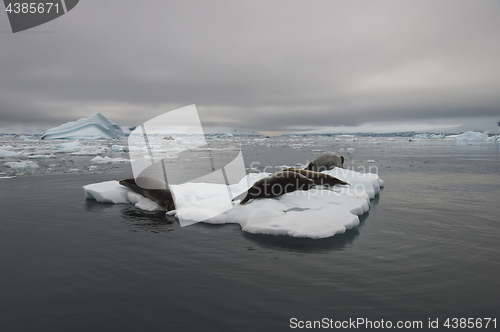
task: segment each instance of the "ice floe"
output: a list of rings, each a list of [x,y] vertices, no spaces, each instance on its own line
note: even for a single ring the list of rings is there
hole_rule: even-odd
[[[13,151],[6,150],[0,149],[0,159],[12,157],[16,157],[20,155],[20,153],[17,153]]]
[[[306,191],[297,191],[273,198],[254,199],[243,205],[237,205],[225,212],[205,220],[205,216],[212,216],[212,210],[218,210],[217,204],[223,204],[223,194],[227,195],[227,190],[219,190],[213,187],[221,185],[205,183],[187,183],[175,186],[171,186],[176,194],[176,216],[182,220],[195,220],[213,224],[234,223],[240,224],[243,231],[256,234],[286,235],[295,237],[324,238],[339,234],[360,224],[358,216],[369,210],[370,202],[379,192],[384,183],[376,174],[361,173],[346,169],[336,168],[325,172],[351,184],[351,186],[338,186],[331,189],[317,188]],[[129,189],[120,185],[117,181],[108,181],[100,183],[92,184],[83,187],[86,199],[94,199],[99,202],[116,203],[131,203],[142,209],[150,211],[163,210],[159,205],[135,193]],[[235,197],[261,178],[268,176],[271,173],[251,173],[246,176],[237,184],[230,186],[231,194]]]
[[[86,118],[80,119],[74,122],[69,122],[54,128],[49,129],[42,135],[41,139],[70,139],[107,138],[111,139],[116,138],[121,138],[125,136],[123,129],[100,113],[97,113]]]
[[[4,167],[9,167],[13,171],[22,172],[20,171],[30,172],[34,171],[40,168],[38,164],[31,161],[21,161],[19,162],[8,162],[4,163]]]
[[[55,158],[57,157],[53,154],[48,154],[50,155],[44,154],[38,154],[36,155],[30,155],[26,158],[31,159],[44,159]]]
[[[93,163],[105,164],[118,163],[126,163],[131,161],[129,159],[119,158],[111,158],[107,156],[103,157],[97,156],[90,161]]]

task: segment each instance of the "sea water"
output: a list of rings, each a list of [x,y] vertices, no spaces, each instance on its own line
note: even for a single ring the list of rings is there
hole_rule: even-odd
[[[421,321],[425,329],[430,321],[438,319],[442,329],[447,318],[497,318],[500,307],[500,225],[499,220],[500,156],[498,143],[372,138],[338,140],[332,137],[281,137],[262,140],[239,138],[214,141],[213,145],[242,147],[248,171],[286,165],[302,165],[323,153],[338,152],[346,157],[345,167],[358,171],[376,172],[385,182],[385,187],[371,203],[371,210],[360,217],[361,225],[343,234],[318,240],[244,233],[238,224],[215,225],[200,223],[185,227],[163,213],[148,213],[128,204],[102,204],[85,198],[82,185],[131,177],[130,164],[94,164],[89,161],[96,156],[57,154],[57,158],[36,159],[40,167],[32,174],[11,173],[7,167],[1,171],[12,178],[0,179],[0,260],[1,264],[0,331],[287,331],[296,322],[318,321],[325,318],[340,321],[362,319],[374,321]],[[126,153],[102,149],[117,142],[99,141],[85,144],[101,147],[101,157],[126,157]],[[23,146],[34,154],[45,148],[49,155],[53,150],[34,139]],[[0,145],[20,147],[15,138],[2,140]]]

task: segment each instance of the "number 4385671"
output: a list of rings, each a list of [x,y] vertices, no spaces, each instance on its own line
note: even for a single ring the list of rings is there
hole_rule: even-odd
[[[19,13],[26,14],[35,14],[50,13],[52,9],[52,11],[59,13],[59,3],[9,3],[6,8],[6,12],[10,13],[19,14]]]
[[[469,328],[473,329],[488,328],[489,325],[496,329],[496,318],[452,318],[448,318],[443,325],[444,327],[449,328]]]

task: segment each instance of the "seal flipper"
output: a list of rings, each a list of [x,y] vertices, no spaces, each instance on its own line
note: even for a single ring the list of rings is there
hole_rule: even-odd
[[[240,203],[241,204],[243,204],[249,201],[251,197],[250,196],[248,192],[249,191],[245,191],[234,198],[232,199],[233,203],[235,200],[241,200]]]

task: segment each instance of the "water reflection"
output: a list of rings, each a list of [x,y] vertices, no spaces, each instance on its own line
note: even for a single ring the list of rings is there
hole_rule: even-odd
[[[365,221],[369,215],[369,211],[359,217],[361,223],[352,229],[348,230],[343,234],[337,234],[331,237],[322,239],[298,238],[280,235],[279,236],[271,235],[243,233],[243,237],[249,241],[260,247],[270,249],[289,251],[308,253],[329,251],[336,250],[342,250],[351,244],[358,237]]]
[[[156,212],[148,212],[140,210],[134,207],[130,207],[128,208],[122,209],[121,213],[123,221],[126,225],[133,227],[132,231],[144,230],[156,233],[172,231],[174,224],[178,224],[178,221],[175,217],[166,215],[164,211]]]
[[[259,247],[271,249],[300,252],[319,252],[335,250],[342,250],[351,245],[360,234],[360,230],[369,216],[370,212],[379,203],[380,195],[377,195],[374,199],[370,201],[370,210],[359,217],[361,223],[352,229],[348,230],[343,234],[337,234],[331,237],[322,239],[298,238],[280,235],[251,234],[240,230],[242,237]],[[118,209],[121,214],[123,223],[131,228],[132,232],[143,231],[147,231],[156,233],[174,231],[172,230],[181,228],[179,221],[176,217],[167,215],[163,211],[157,212],[149,212],[141,210],[132,205],[124,204],[107,204],[99,203],[94,200],[85,200],[85,206],[86,210],[93,213],[98,212],[98,215],[115,215]],[[218,227],[227,226],[227,224],[219,225],[200,223],[196,226],[198,227],[214,229]],[[189,231],[190,226],[184,230]]]

